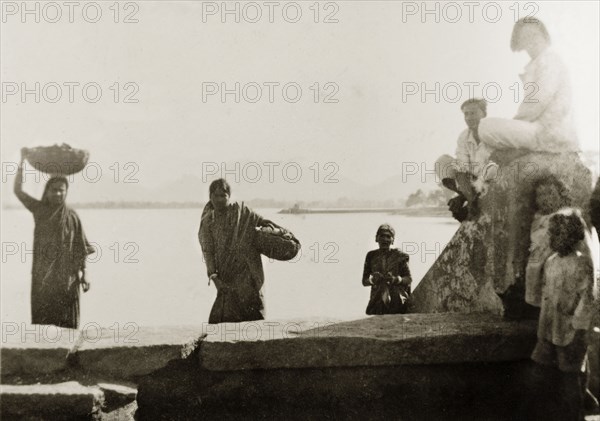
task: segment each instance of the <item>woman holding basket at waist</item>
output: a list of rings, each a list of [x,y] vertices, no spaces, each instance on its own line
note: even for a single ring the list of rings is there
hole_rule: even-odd
[[[229,202],[231,191],[229,183],[224,179],[219,179],[212,182],[209,188],[210,200],[204,208],[198,235],[207,269],[209,281],[214,283],[217,289],[217,296],[210,313],[209,323],[238,322],[264,319],[265,313],[264,298],[262,292],[264,281],[264,275],[260,251],[253,244],[256,227],[267,226],[280,228],[275,224],[261,217],[243,204]]]

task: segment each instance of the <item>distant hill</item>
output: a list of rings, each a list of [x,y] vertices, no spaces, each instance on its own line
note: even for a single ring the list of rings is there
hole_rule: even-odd
[[[420,189],[425,193],[438,189],[432,172],[433,163],[412,163],[404,175],[400,163],[395,173],[379,183],[368,184],[322,169],[318,175],[310,169],[310,164],[299,164],[303,171],[296,182],[284,179],[281,170],[275,171],[271,181],[267,169],[257,180],[245,179],[240,174],[237,183],[234,175],[227,177],[232,187],[232,199],[245,202],[254,207],[266,207],[281,208],[290,207],[297,203],[306,208],[331,207],[345,208],[350,207],[368,208],[373,207],[402,208],[408,196]],[[80,206],[111,207],[198,207],[208,200],[209,183],[219,175],[203,178],[196,174],[185,174],[162,183],[152,183],[145,181],[141,173],[125,179],[126,171],[122,172],[119,180],[114,179],[114,173],[106,169],[97,180],[90,179],[95,172],[91,171],[87,180],[80,174],[75,175],[71,181],[69,201]],[[6,181],[2,185],[3,207],[21,206],[12,192],[13,174],[2,174]],[[36,176],[33,171],[28,176],[25,190],[35,197],[40,197],[48,176],[37,174],[37,183],[33,181]],[[581,154],[583,162],[591,169],[595,180],[599,172],[599,151],[586,151]],[[296,177],[295,171],[289,170],[290,177]],[[372,171],[383,171],[379,167]]]
[[[297,182],[286,181],[281,176],[273,178],[272,183],[266,175],[255,183],[240,179],[238,183],[232,176],[229,180],[232,187],[232,200],[244,201],[256,207],[288,207],[300,202],[303,206],[350,207],[402,207],[407,196],[420,188],[425,191],[437,188],[430,175],[430,184],[422,183],[419,176],[404,177],[400,173],[376,184],[365,185],[351,179],[335,176],[326,181],[323,173],[317,181],[311,171],[305,171]],[[185,207],[207,201],[209,184],[215,177],[203,181],[201,177],[191,174],[181,176],[174,180],[168,180],[161,184],[144,184],[142,178],[133,183],[117,182],[108,175],[100,178],[95,182],[90,182],[78,174],[73,178],[70,189],[69,201],[84,206],[91,204],[106,207],[124,206],[135,207],[142,203],[155,208],[168,202],[173,206]],[[19,205],[12,191],[12,177],[8,177],[8,182],[2,184],[3,204],[10,206]],[[48,176],[39,177],[38,183],[26,182],[25,190],[35,197],[40,197]]]

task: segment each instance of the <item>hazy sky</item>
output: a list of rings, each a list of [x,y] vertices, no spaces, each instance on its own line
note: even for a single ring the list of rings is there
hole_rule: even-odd
[[[468,84],[476,84],[474,94],[498,101],[489,105],[489,116],[512,118],[523,95],[518,75],[529,60],[525,53],[512,53],[509,44],[516,10],[521,18],[532,12],[547,24],[555,48],[568,64],[573,82],[577,125],[583,150],[599,150],[599,2],[483,2],[474,7],[471,20],[466,2],[446,3],[427,2],[427,8],[440,10],[438,23],[435,14],[421,15],[423,2],[361,1],[320,2],[317,24],[314,2],[273,2],[273,23],[269,22],[269,9],[265,2],[238,3],[240,23],[234,14],[221,16],[222,2],[144,1],[120,4],[117,24],[113,2],[80,2],[69,23],[69,9],[58,1],[62,18],[54,24],[57,9],[40,8],[40,22],[36,24],[34,15],[22,15],[21,2],[3,2],[1,57],[3,91],[1,119],[2,161],[16,161],[20,147],[65,142],[91,151],[91,157],[108,173],[111,163],[136,162],[141,185],[149,187],[214,168],[211,163],[256,162],[268,174],[267,162],[278,162],[277,171],[289,162],[297,162],[307,175],[311,163],[336,163],[338,176],[366,184],[380,182],[401,172],[403,161],[432,164],[440,154],[454,152],[457,135],[465,127],[458,105],[469,96]],[[240,103],[230,93],[223,102],[219,94],[202,97],[209,87],[234,89],[237,81],[240,85]],[[35,90],[35,82],[40,82],[40,103],[36,103],[34,95],[10,95],[15,86]],[[403,97],[408,87],[437,91],[438,98],[431,92],[423,101],[420,94]],[[103,13],[97,23],[86,22],[94,18],[97,4]],[[75,82],[73,103],[69,98],[68,82]],[[100,87],[103,96],[94,104],[95,87]],[[62,97],[52,104],[57,86],[61,87]],[[297,23],[286,22],[294,19],[298,8],[303,13]],[[253,104],[258,85],[263,96]],[[137,103],[125,103],[125,95],[130,94]],[[88,83],[88,102],[81,90]],[[269,99],[269,82],[274,92],[272,104]],[[251,24],[259,9],[263,17]],[[328,94],[337,103],[324,103]],[[287,100],[281,88],[288,83]],[[293,104],[299,86],[303,93]],[[127,16],[138,23],[123,23]],[[338,23],[323,23],[327,16]],[[316,82],[320,93],[315,104]],[[226,3],[233,10],[237,2]]]

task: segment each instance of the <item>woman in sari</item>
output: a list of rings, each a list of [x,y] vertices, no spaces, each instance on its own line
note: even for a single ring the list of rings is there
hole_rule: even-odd
[[[383,224],[378,229],[376,235],[376,241],[379,245],[379,249],[367,252],[364,266],[362,282],[364,286],[371,286],[370,299],[365,313],[369,315],[394,314],[405,313],[407,309],[407,301],[410,296],[412,279],[408,265],[409,255],[395,248],[391,248],[395,237],[395,231],[389,224]]]
[[[219,179],[212,182],[209,189],[210,199],[203,211],[198,235],[207,269],[210,284],[211,280],[217,289],[217,296],[209,317],[209,323],[239,322],[265,319],[265,309],[262,291],[264,277],[261,256],[253,244],[255,229],[260,226],[277,226],[271,222],[262,218],[243,204],[229,203],[231,188],[226,180]]]
[[[41,201],[37,200],[23,191],[23,162],[25,158],[25,150],[23,150],[19,167],[15,180],[14,191],[17,197],[33,215],[35,223],[33,251],[31,305],[32,324],[45,324],[74,329],[79,327],[80,304],[80,283],[84,292],[89,291],[90,283],[86,280],[85,269],[86,256],[94,252],[94,248],[88,243],[80,220],[76,212],[66,205],[66,196],[69,184],[65,177],[55,176],[47,181]]]

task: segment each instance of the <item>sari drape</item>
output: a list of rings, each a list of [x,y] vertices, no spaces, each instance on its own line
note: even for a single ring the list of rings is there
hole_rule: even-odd
[[[89,244],[77,213],[65,204],[55,205],[50,204],[46,199],[39,201],[27,195],[22,200],[23,204],[33,213],[35,223],[33,253],[31,299],[31,310],[32,324],[46,324],[75,329],[79,327],[80,306],[80,286],[79,271],[84,268],[87,255],[94,252],[94,248]],[[44,194],[46,198],[47,185]]]
[[[370,299],[365,313],[369,315],[406,313],[407,301],[411,292],[410,287],[405,287],[404,285],[380,283],[381,284],[371,286],[371,290]],[[372,273],[378,272],[384,275],[390,272],[393,276],[410,277],[410,271],[408,266],[409,256],[397,249],[392,249],[386,250],[379,249],[368,252],[365,261],[363,272],[363,285],[367,285],[367,281]]]
[[[260,253],[255,249],[253,242],[256,227],[272,224],[251,210],[243,204],[233,203],[228,205],[225,211],[219,213],[215,211],[213,205],[209,202],[204,209],[202,216],[199,233],[199,237],[209,276],[214,273],[218,273],[217,296],[209,317],[209,323],[238,322],[264,319],[265,308],[262,290],[264,282],[264,275]]]

